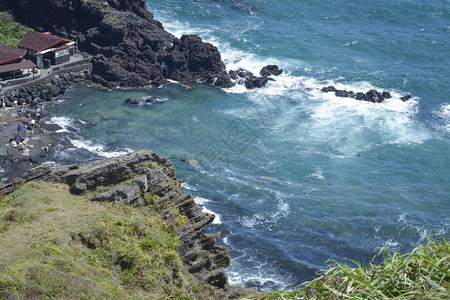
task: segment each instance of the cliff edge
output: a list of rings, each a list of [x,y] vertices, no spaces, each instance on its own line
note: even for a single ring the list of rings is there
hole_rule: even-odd
[[[221,234],[206,234],[202,229],[213,221],[214,215],[200,212],[191,194],[182,194],[181,180],[176,178],[174,168],[168,159],[160,157],[155,153],[147,150],[143,150],[131,154],[78,165],[71,165],[53,170],[49,164],[42,165],[30,170],[21,178],[15,179],[10,184],[0,184],[0,192],[3,196],[12,193],[25,183],[32,182],[47,182],[68,185],[70,193],[74,195],[84,195],[89,194],[91,201],[112,203],[115,207],[137,207],[158,212],[161,219],[176,231],[180,244],[177,250],[185,266],[200,282],[209,284],[227,291],[232,294],[236,294],[236,289],[230,288],[228,284],[225,269],[230,263],[228,248],[214,244]]]

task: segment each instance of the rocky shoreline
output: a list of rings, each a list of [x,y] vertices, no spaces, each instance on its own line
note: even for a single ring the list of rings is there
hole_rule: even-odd
[[[150,151],[141,151],[125,156],[101,160],[80,165],[72,165],[53,170],[50,164],[35,166],[52,159],[52,151],[45,152],[45,146],[53,144],[60,134],[55,132],[61,127],[41,122],[33,137],[25,136],[29,152],[9,144],[18,122],[27,123],[26,117],[16,115],[18,108],[24,106],[26,116],[29,110],[32,118],[36,118],[33,108],[65,93],[74,85],[90,83],[105,88],[128,87],[142,87],[167,83],[167,79],[189,82],[201,79],[221,87],[230,87],[234,85],[217,48],[192,34],[177,39],[163,29],[162,24],[154,19],[142,0],[98,1],[54,1],[48,0],[16,2],[7,0],[8,5],[14,9],[14,15],[22,22],[40,31],[49,31],[64,37],[75,36],[81,51],[92,56],[92,66],[73,72],[54,74],[42,83],[35,84],[31,83],[6,91],[3,96],[5,101],[3,129],[4,136],[0,140],[2,144],[2,165],[10,178],[15,177],[8,183],[0,183],[0,195],[7,195],[29,181],[48,181],[68,184],[72,193],[79,194],[93,191],[100,187],[112,188],[109,194],[97,195],[96,200],[115,201],[119,204],[141,205],[144,195],[157,195],[160,205],[167,207],[160,214],[169,223],[175,217],[170,207],[176,207],[188,220],[188,224],[177,232],[181,242],[179,254],[189,271],[201,282],[207,283],[222,289],[231,297],[242,294],[242,288],[229,286],[225,269],[230,263],[227,247],[214,245],[221,233],[207,234],[202,229],[213,221],[214,215],[201,213],[191,194],[181,194],[181,180],[176,178],[174,168],[168,160]],[[139,185],[126,183],[131,178]]]
[[[186,225],[178,229],[177,233],[181,243],[178,251],[182,260],[188,269],[200,282],[207,283],[224,290],[228,296],[234,297],[250,291],[239,287],[229,286],[225,269],[231,263],[226,246],[215,245],[216,240],[220,237],[220,233],[206,234],[203,229],[214,220],[214,215],[206,213],[200,211],[191,194],[183,194],[181,186],[182,181],[175,176],[175,170],[170,161],[148,150],[143,150],[126,155],[77,165],[71,165],[53,170],[50,164],[44,164],[27,171],[21,178],[17,178],[6,184],[0,182],[0,194],[4,196],[11,193],[27,182],[38,181],[67,184],[70,188],[70,192],[77,195],[95,192],[97,190],[105,188],[109,191],[95,195],[92,201],[103,201],[110,202],[114,205],[126,205],[143,206],[143,199],[156,199],[158,206],[164,208],[159,212],[162,218],[169,226],[176,217],[172,208],[176,207],[182,215],[187,218]]]

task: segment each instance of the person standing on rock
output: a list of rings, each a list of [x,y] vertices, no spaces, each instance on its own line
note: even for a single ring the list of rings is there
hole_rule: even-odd
[[[31,127],[31,137],[34,137],[34,129],[35,128]]]
[[[17,127],[18,131],[18,135],[20,136],[21,128],[21,126],[19,122]]]
[[[49,156],[49,148],[47,144],[45,147],[46,158],[47,157]]]
[[[41,122],[40,121],[41,115],[39,112],[36,114],[37,119],[37,123]]]
[[[2,100],[2,107],[5,108],[6,106],[5,100],[3,98]]]

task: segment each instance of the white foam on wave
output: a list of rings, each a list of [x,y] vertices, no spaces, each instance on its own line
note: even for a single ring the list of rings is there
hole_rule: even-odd
[[[275,212],[261,213],[256,213],[251,216],[243,216],[238,219],[238,222],[244,227],[248,229],[253,230],[264,228],[270,231],[278,225],[281,218],[286,218],[290,213],[290,207],[288,203],[284,201],[284,197],[282,193],[275,191],[275,197],[277,202]]]
[[[91,141],[80,139],[76,140],[75,138],[75,140],[71,140],[71,143],[76,147],[85,149],[91,152],[107,158],[112,157],[114,157],[130,153],[133,151],[129,149],[122,151],[110,151],[106,150],[105,146],[91,142]]]
[[[198,190],[198,188],[194,188],[194,187],[185,182],[184,181],[181,185],[182,188],[184,189],[196,191]]]
[[[317,144],[326,144],[341,155],[345,157],[372,148],[377,145],[388,144],[402,144],[421,143],[430,138],[430,132],[420,123],[415,119],[418,109],[418,98],[404,102],[399,98],[405,94],[395,91],[391,92],[392,98],[388,99],[381,103],[374,103],[348,98],[337,97],[333,92],[326,93],[319,90],[323,87],[331,84],[338,89],[364,93],[372,89],[383,91],[378,87],[374,86],[367,82],[351,83],[346,83],[330,81],[320,81],[310,78],[304,81],[305,86],[310,88],[303,94],[292,94],[292,97],[298,97],[304,100],[299,105],[303,111],[310,116],[306,126],[293,124],[291,119],[296,119],[295,115],[285,118],[284,131],[289,125],[297,128],[299,141]]]
[[[287,288],[293,277],[285,273],[279,273],[280,268],[278,264],[268,259],[261,259],[258,249],[243,249],[240,253],[234,256],[231,260],[230,266],[227,269],[228,278],[230,284],[247,286],[247,285],[260,287],[262,291],[273,289],[283,290]]]
[[[71,139],[70,141],[74,147],[79,148],[85,149],[100,156],[106,157],[108,158],[122,155],[133,152],[131,149],[126,149],[122,151],[111,151],[107,150],[105,146],[98,144],[96,144],[91,141],[85,140],[81,138],[77,135],[80,129],[75,125],[75,121],[69,117],[61,116],[53,116],[48,123],[58,125],[63,128],[56,131],[57,132],[70,132],[75,134],[79,139]]]
[[[212,211],[206,207],[206,203],[211,202],[211,200],[205,198],[199,197],[194,197],[194,202],[195,200],[196,204],[200,206],[202,212],[206,213],[213,214],[215,217],[212,223],[213,224],[220,224],[222,223],[221,219],[221,215]]]
[[[309,175],[307,175],[307,177],[311,177],[316,179],[319,180],[323,180],[321,181],[325,180],[325,176],[324,178],[323,173],[321,169],[320,168],[316,168],[314,172]]]
[[[438,108],[434,110],[433,114],[441,121],[440,125],[438,125],[439,129],[443,129],[442,130],[447,133],[450,133],[450,104],[447,103],[441,104]]]
[[[53,116],[47,123],[59,125],[62,129],[57,130],[56,132],[73,132],[77,130],[76,126],[74,126],[74,120],[70,118],[62,116]]]

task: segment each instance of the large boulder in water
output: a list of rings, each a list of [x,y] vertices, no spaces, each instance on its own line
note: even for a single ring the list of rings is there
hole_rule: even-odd
[[[125,101],[126,105],[127,104],[137,105],[141,103],[140,102],[138,99],[127,98]]]
[[[167,55],[163,61],[167,65],[168,69],[167,75],[169,79],[185,82],[192,82],[201,79],[205,79],[209,82],[212,83],[216,82],[216,86],[219,83],[221,87],[229,87],[233,86],[230,76],[226,73],[224,63],[222,62],[220,53],[216,47],[209,43],[204,43],[200,37],[196,35],[183,35],[180,40],[176,38],[173,42],[173,46],[169,50]],[[216,78],[220,78],[219,82],[217,82]]]
[[[268,65],[264,67],[260,70],[260,75],[263,76],[269,76],[273,75],[277,76],[282,74],[283,72],[283,70],[276,65]]]
[[[236,71],[232,70],[229,73],[230,75],[237,83],[245,85],[248,89],[260,88],[266,85],[269,80],[269,76],[262,76],[260,77],[256,76],[251,72],[244,70],[240,69]]]
[[[366,94],[365,100],[368,101],[376,103],[380,103],[384,101],[384,97],[378,91],[374,90],[369,90]]]

